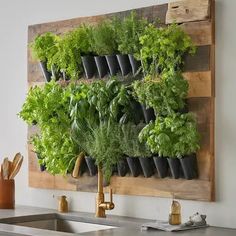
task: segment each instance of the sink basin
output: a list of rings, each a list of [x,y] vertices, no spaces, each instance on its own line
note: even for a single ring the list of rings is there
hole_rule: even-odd
[[[48,219],[44,220],[39,220],[29,221],[14,223],[14,225],[30,227],[40,229],[56,231],[71,233],[82,233],[94,231],[111,229],[113,228],[117,228],[117,227],[105,225],[91,223],[87,223],[70,220],[60,219]]]

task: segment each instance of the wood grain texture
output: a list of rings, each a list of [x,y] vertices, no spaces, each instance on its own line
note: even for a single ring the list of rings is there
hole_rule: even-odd
[[[188,81],[189,85],[189,87],[188,98],[195,97],[211,97],[213,93],[212,88],[211,71],[205,71],[203,72],[189,72],[183,73],[184,78]]]
[[[211,48],[210,62],[212,74],[212,87],[213,95],[211,100],[210,111],[211,116],[210,125],[210,145],[211,161],[210,159],[211,164],[210,171],[211,191],[211,197],[212,201],[215,201],[215,0],[211,0],[211,12],[212,30],[211,34],[214,36],[212,41]]]
[[[199,173],[199,179],[211,181],[211,174],[210,170],[212,166],[212,162],[211,161],[212,157],[211,148],[211,124],[213,123],[212,118],[211,112],[212,98],[190,98],[189,100],[188,98],[188,103],[189,111],[196,115],[195,116],[197,121],[198,132],[199,130],[200,134],[200,147],[202,148],[198,151],[197,156],[198,165]]]
[[[198,53],[193,57],[185,57],[184,77],[188,80],[190,87],[188,97],[188,104],[189,110],[195,114],[197,121],[198,129],[201,135],[201,148],[197,154],[197,158],[199,169],[199,179],[189,181],[182,179],[174,180],[169,178],[159,179],[156,172],[154,177],[148,178],[140,177],[134,178],[128,175],[125,177],[112,176],[111,181],[111,186],[116,194],[123,194],[149,196],[171,197],[173,192],[177,198],[184,199],[210,201],[214,200],[215,189],[214,184],[214,120],[215,72],[215,27],[214,0],[209,1],[207,0],[184,0],[176,3],[160,5],[137,9],[138,15],[153,20],[159,17],[161,25],[166,22],[169,23],[176,19],[185,32],[191,37],[195,45],[198,46]],[[65,177],[49,175],[47,172],[40,172],[35,153],[32,151],[33,147],[29,144],[28,146],[29,168],[29,186],[37,188],[58,189],[92,192],[97,192],[97,176],[90,177],[86,172],[81,174],[80,178],[75,179],[70,176]],[[82,23],[87,23],[96,24],[104,19],[115,15],[122,17],[128,15],[131,11],[125,11],[116,13],[91,17],[86,17],[29,26],[28,31],[28,42],[31,42],[37,35],[49,31],[60,35],[77,27]],[[43,86],[45,82],[37,62],[32,59],[30,50],[28,50],[28,84],[29,88],[34,85]],[[29,127],[28,132],[28,138],[34,133],[38,132],[37,127]]]
[[[129,195],[146,196],[154,196],[167,197],[171,198],[171,197],[174,192],[175,198],[193,200],[197,199],[203,201],[209,201],[211,193],[210,181],[196,180],[189,180],[191,181],[180,179],[176,180],[170,179],[165,179],[147,178],[141,177],[137,178],[129,177],[123,177],[113,176],[111,179],[111,186],[115,194]],[[106,190],[108,193],[108,188]]]
[[[212,29],[213,27],[212,22],[208,21],[204,21],[200,22],[199,21],[195,22],[192,22],[184,23],[180,25],[183,30],[190,36],[194,44],[198,46],[209,45],[211,45],[213,42],[213,36]]]
[[[189,55],[189,54],[184,57],[184,66],[183,70],[184,72],[199,71],[205,71],[210,70],[210,46],[201,46],[196,48],[196,53],[193,55]]]
[[[196,21],[200,21],[205,20],[210,18],[210,1],[208,0],[181,0],[183,1],[172,2],[168,4],[168,9],[166,15],[166,23],[169,24],[174,22],[179,23]]]

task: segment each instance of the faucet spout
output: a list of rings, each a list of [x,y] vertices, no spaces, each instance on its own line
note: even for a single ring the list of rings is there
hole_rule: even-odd
[[[98,170],[98,191],[96,199],[96,212],[95,216],[98,217],[106,217],[105,211],[114,209],[115,206],[113,202],[112,191],[112,189],[110,189],[110,200],[109,202],[105,202],[105,199],[103,191],[103,176],[102,169],[99,165]]]

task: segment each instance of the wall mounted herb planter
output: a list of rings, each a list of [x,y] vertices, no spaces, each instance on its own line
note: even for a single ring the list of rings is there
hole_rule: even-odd
[[[116,55],[106,55],[105,57],[108,65],[109,71],[111,76],[115,76],[118,72],[120,69],[118,61]]]
[[[164,178],[168,176],[168,163],[167,158],[156,156],[153,157],[153,158],[158,174],[160,178]]]
[[[179,180],[177,181],[166,178],[162,179],[158,178],[147,178],[149,179],[127,177],[123,178],[116,176],[112,177],[111,186],[115,190],[117,194],[124,194],[152,196],[160,196],[169,197],[171,193],[178,193],[178,198],[185,199],[209,201],[214,200],[214,171],[209,171],[214,169],[214,134],[214,70],[214,14],[212,14],[213,8],[210,1],[204,2],[205,6],[197,1],[191,4],[186,1],[166,4],[162,6],[154,6],[137,10],[138,17],[148,15],[151,21],[159,17],[161,20],[161,24],[170,24],[176,20],[184,30],[193,40],[195,45],[199,48],[208,49],[208,53],[202,55],[195,60],[194,65],[192,62],[191,71],[187,65],[183,74],[185,78],[189,83],[188,103],[190,112],[194,113],[201,128],[200,132],[205,136],[201,141],[201,150],[198,154],[199,166],[199,179],[192,181]],[[36,173],[36,169],[31,158],[35,158],[33,154],[29,155],[31,165],[29,168],[30,183],[28,184],[32,187],[45,188],[49,187],[57,189],[59,185],[67,189],[83,191],[96,191],[96,179],[95,177],[85,183],[84,179],[78,179],[78,183],[73,182],[70,186],[65,182],[56,183],[58,180],[56,176],[50,176],[52,185],[47,180],[47,186],[45,185],[46,181],[40,181],[48,179],[48,175]],[[68,21],[58,22],[58,24],[37,25],[29,27],[29,42],[33,41],[36,34],[41,34],[48,30],[55,32],[59,32],[63,26],[67,26],[61,31],[68,31],[73,30],[76,26],[80,26],[82,22],[91,21],[95,24],[101,22],[104,18],[108,18],[112,15],[106,16],[99,16],[81,19],[79,18]],[[34,71],[34,61],[33,63],[30,53],[28,62],[29,68],[28,72],[29,84],[31,86],[43,81],[39,71]],[[189,12],[207,12],[207,14],[186,14],[182,7],[189,9]],[[129,182],[137,184],[140,188],[130,188]],[[122,13],[117,13],[119,17],[125,17],[127,12]],[[186,60],[185,65],[190,64]],[[154,12],[150,16],[149,12]]]
[[[190,180],[198,177],[198,172],[197,163],[196,154],[192,154],[184,157],[180,159],[180,161],[182,168],[184,176],[184,178]]]
[[[154,173],[154,166],[153,159],[150,157],[139,157],[139,159],[143,173],[146,178],[151,177]]]
[[[95,75],[97,71],[97,69],[94,57],[92,56],[83,56],[81,57],[84,70],[86,78],[89,79],[91,79],[94,75],[95,77]]]
[[[96,56],[94,57],[98,72],[99,78],[102,78],[107,75],[109,69],[107,63],[105,56]]]
[[[121,71],[122,76],[124,76],[128,75],[131,71],[131,67],[128,55],[118,54],[117,56],[116,54],[118,61]]]

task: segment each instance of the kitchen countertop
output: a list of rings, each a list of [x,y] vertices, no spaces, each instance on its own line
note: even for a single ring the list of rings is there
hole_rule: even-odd
[[[171,232],[166,232],[154,230],[142,231],[141,232],[140,227],[143,223],[151,221],[150,220],[133,218],[129,217],[107,215],[107,218],[95,218],[93,213],[75,212],[71,212],[64,214],[59,213],[54,210],[34,207],[22,206],[17,206],[15,210],[6,210],[0,209],[0,235],[13,235],[47,236],[74,236],[78,235],[85,236],[127,236],[171,236],[175,235],[185,236],[189,235],[198,236],[236,236],[236,229],[231,229],[216,227],[211,227],[194,230],[178,232],[177,233]],[[27,227],[18,226],[11,224],[5,224],[8,223],[15,223],[24,221],[31,221],[41,219],[47,220],[48,219],[52,219],[53,216],[59,219],[72,220],[89,223],[108,225],[113,226],[117,226],[118,228],[90,232],[78,234],[58,232]]]

